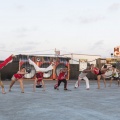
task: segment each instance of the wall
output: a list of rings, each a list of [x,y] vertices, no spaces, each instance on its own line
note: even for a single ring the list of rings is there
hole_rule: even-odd
[[[13,61],[15,62],[10,63],[6,66],[0,71],[1,75],[1,79],[4,80],[10,80],[13,74],[16,73],[19,69],[19,62],[17,61]],[[78,79],[78,76],[80,72],[79,69],[79,64],[70,64],[70,80],[74,80]],[[89,72],[87,76],[90,78],[88,79],[96,79],[96,76],[90,73]],[[0,63],[2,62],[1,60]]]
[[[64,57],[68,57],[71,58],[70,63],[71,64],[79,64],[79,59],[87,59],[90,64],[96,64],[96,59],[101,58],[101,56],[99,55],[94,55],[80,54],[65,54]]]
[[[17,72],[19,69],[19,63],[17,62],[13,62],[11,63],[10,63],[6,66],[0,70],[1,75],[1,79],[4,80],[8,80],[9,79],[10,80],[13,74]],[[1,60],[0,64],[2,62]]]

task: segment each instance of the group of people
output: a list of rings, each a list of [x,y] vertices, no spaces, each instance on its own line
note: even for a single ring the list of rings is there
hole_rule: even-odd
[[[33,66],[34,66],[36,72],[34,77],[33,90],[35,93],[36,87],[42,86],[43,87],[43,91],[45,91],[46,87],[44,82],[43,77],[44,72],[47,72],[53,69],[55,64],[53,61],[52,64],[46,68],[41,68],[34,63],[31,59],[28,59],[29,64]],[[27,72],[25,67],[21,67],[23,68],[20,68],[20,70],[12,76],[11,81],[9,88],[9,92],[10,92],[12,88],[16,81],[18,81],[20,85],[21,91],[21,93],[24,93],[24,90],[23,79],[26,73],[27,74],[29,73]],[[57,82],[54,87],[54,89],[57,89],[58,90],[61,83],[62,82],[64,82],[64,90],[68,90],[67,87],[67,82],[66,77],[68,70],[66,66],[65,68],[61,68],[59,73]],[[2,65],[1,69],[9,63],[15,56],[16,55],[12,55],[5,60],[4,61],[4,62],[0,64],[1,67]],[[4,94],[6,93],[4,87],[3,83],[0,79],[0,85],[2,89],[2,93]]]
[[[89,73],[87,72],[91,72],[97,76],[97,81],[98,89],[100,89],[100,81],[102,77],[103,79],[105,88],[106,86],[106,78],[107,76],[108,77],[107,75],[106,77],[106,73],[107,71],[111,70],[112,75],[111,73],[110,77],[110,85],[108,86],[111,86],[113,80],[117,80],[118,82],[118,87],[120,85],[119,82],[119,78],[120,80],[119,76],[120,70],[117,69],[115,65],[111,65],[109,68],[107,65],[105,65],[100,69],[94,66],[94,64],[90,64],[92,65],[87,66],[87,68],[80,73],[78,77],[78,79],[75,84],[75,88],[76,88],[80,86],[80,82],[81,80],[85,80],[86,84],[86,89],[89,90],[90,89],[89,80],[86,75]]]
[[[111,79],[110,80],[110,85],[108,86],[111,86],[112,82],[114,79],[118,80],[118,86],[119,84],[119,75],[118,75],[120,72],[116,67],[115,65],[110,66],[112,67],[107,67],[107,65],[105,65],[100,69],[94,66],[94,64],[90,64],[92,65],[86,66],[88,67],[79,74],[78,79],[75,84],[75,88],[78,88],[80,86],[80,82],[81,80],[85,80],[86,84],[86,89],[88,90],[90,89],[89,80],[87,76],[88,73],[91,72],[96,75],[97,75],[97,79],[98,89],[100,89],[100,81],[102,76],[103,78],[103,79],[105,87],[106,87],[106,79],[105,81],[106,76],[105,73],[109,70],[111,69],[112,71]],[[40,83],[42,83],[43,91],[45,91],[46,87],[45,88],[45,84],[43,80],[43,76],[44,72],[47,72],[53,69],[55,64],[53,61],[52,64],[46,68],[41,68],[38,66],[29,58],[28,61],[30,65],[33,65],[36,71],[36,73],[34,79],[33,90],[35,93],[36,87],[36,85],[40,86]],[[20,83],[21,93],[24,93],[24,89],[23,80],[25,74],[28,74],[28,72],[27,72],[25,67],[22,67],[19,71],[12,76],[11,81],[9,88],[9,90],[10,92],[13,85],[14,85],[17,80]],[[67,87],[67,82],[66,77],[68,73],[68,71],[69,71],[67,67],[60,69],[58,77],[57,82],[54,86],[54,90],[55,89],[59,90],[59,87],[62,81],[64,84],[64,90],[68,90]],[[5,62],[0,63],[0,69],[1,69],[9,63],[15,56],[16,55],[12,55],[10,56],[5,60],[3,61]],[[0,79],[0,85],[2,89],[2,93],[4,94],[6,93],[4,89],[4,85],[2,81]]]
[[[32,60],[28,59],[29,63],[29,64],[33,65],[36,71],[34,83],[33,87],[33,91],[35,91],[36,85],[38,83],[42,82],[42,85],[45,91],[45,87],[43,79],[43,73],[53,69],[54,63],[52,63],[49,67],[45,68],[39,68]],[[20,68],[20,70],[12,76],[11,81],[9,88],[9,90],[10,92],[13,85],[14,85],[17,80],[20,84],[21,92],[22,93],[24,93],[24,89],[23,80],[25,74],[28,74],[28,72],[26,72],[26,68],[25,67],[21,67],[23,68]],[[1,69],[5,66],[10,62],[12,61],[15,56],[16,55],[12,55],[10,56],[1,63],[0,64],[0,69]],[[2,89],[2,93],[5,94],[6,92],[5,91],[3,82],[0,80],[0,85]]]

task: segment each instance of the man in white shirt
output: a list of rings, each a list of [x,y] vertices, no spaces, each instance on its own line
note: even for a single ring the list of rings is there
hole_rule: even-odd
[[[80,86],[80,82],[82,79],[85,80],[86,84],[86,90],[89,90],[90,88],[89,84],[89,80],[86,76],[88,73],[89,72],[91,71],[91,67],[90,66],[86,66],[88,67],[80,73],[78,77],[78,79],[75,84],[75,88],[78,88]]]

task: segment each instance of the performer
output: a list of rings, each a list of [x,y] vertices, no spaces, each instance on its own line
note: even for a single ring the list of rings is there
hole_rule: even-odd
[[[44,92],[45,90],[45,84],[43,80],[43,72],[37,71],[35,77],[33,88],[34,93],[36,89],[36,87],[38,86],[39,88],[40,84],[41,83],[42,83],[43,89]],[[36,83],[38,85],[36,86]]]
[[[12,76],[11,80],[12,80],[9,87],[9,91],[11,91],[12,86],[14,85],[17,80],[20,84],[21,92],[22,93],[24,93],[24,89],[23,80],[25,74],[27,74],[25,67],[23,67],[19,70],[21,71],[19,71],[15,74]]]
[[[46,68],[41,68],[36,65],[31,59],[28,59],[30,65],[33,65],[36,71],[45,72],[47,72],[53,69],[54,64],[55,65],[53,61],[52,64]]]
[[[2,81],[0,79],[0,85],[2,89],[2,94],[6,94],[4,87],[4,85]]]
[[[102,76],[103,78],[105,88],[106,86],[105,73],[105,72],[109,70],[110,66],[108,69],[107,66],[108,65],[105,65],[100,69],[96,67],[94,67],[94,64],[91,64],[91,69],[92,73],[93,73],[97,75],[97,79],[98,89],[100,89],[100,80]]]
[[[42,88],[43,87],[41,83],[42,82],[38,80],[36,84],[36,88]]]
[[[119,82],[119,75],[120,71],[117,69],[115,65],[112,65],[112,76],[110,80],[110,85],[109,86],[110,88],[113,80],[117,80],[118,82],[118,87],[120,83]]]
[[[12,54],[13,55],[11,55],[1,63],[0,64],[0,70],[9,63],[12,62],[13,58],[16,56]],[[4,85],[2,81],[0,79],[0,85],[2,89],[2,94],[6,94],[4,87]]]
[[[33,91],[35,92],[36,86],[37,83],[40,82],[38,83],[42,82],[43,89],[45,92],[45,84],[43,80],[43,73],[46,72],[47,72],[53,69],[54,64],[55,65],[53,61],[52,64],[46,68],[41,68],[36,65],[31,59],[28,59],[29,63],[29,64],[33,65],[36,71],[35,79],[33,87]]]
[[[58,76],[58,83],[54,86],[54,90],[55,89],[59,90],[59,87],[62,81],[64,84],[64,90],[68,90],[67,87],[67,82],[66,78],[67,72],[68,71],[67,68],[68,67],[60,69],[60,72]]]
[[[78,77],[78,79],[75,84],[75,88],[78,88],[80,86],[80,82],[82,79],[85,80],[86,84],[86,90],[89,90],[90,86],[89,85],[89,80],[86,76],[88,73],[89,72],[91,71],[91,67],[90,66],[86,66],[88,67],[80,73]]]

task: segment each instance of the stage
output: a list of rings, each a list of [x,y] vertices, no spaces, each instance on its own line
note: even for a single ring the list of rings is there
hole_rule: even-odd
[[[107,82],[107,86],[105,89],[103,83],[102,79],[101,81],[101,89],[96,89],[97,87],[97,81],[90,80],[90,90],[86,90],[85,87],[85,81],[81,81],[81,86],[77,89],[74,88],[74,83],[75,85],[76,80],[69,80],[68,83],[68,89],[72,90],[70,91],[64,91],[63,88],[63,83],[61,83],[61,85],[58,90],[54,90],[54,85],[57,81],[50,81],[46,80],[45,82],[46,86],[46,91],[42,91],[42,88],[36,88],[36,92],[33,92],[33,80],[26,80],[24,81],[25,93],[21,93],[19,85],[19,83],[16,83],[13,87],[11,92],[8,92],[10,81],[2,81],[5,85],[5,90],[8,94],[4,94],[0,93],[0,120],[120,120],[120,87],[117,86],[117,82],[115,80],[110,88],[109,86],[108,88],[108,80]]]

